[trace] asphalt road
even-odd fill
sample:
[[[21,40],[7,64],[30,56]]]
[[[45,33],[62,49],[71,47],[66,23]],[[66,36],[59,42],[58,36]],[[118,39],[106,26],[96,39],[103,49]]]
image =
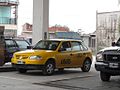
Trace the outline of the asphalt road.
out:
[[[81,71],[79,68],[67,69],[65,69],[65,71],[61,73],[57,71],[56,71],[54,75],[50,76],[43,76],[41,72],[42,71],[37,70],[33,71],[28,71],[27,73],[23,74],[18,73],[17,71],[5,69],[11,67],[9,64],[7,64],[3,67],[0,67],[0,90],[120,90],[120,78],[119,76],[115,76],[111,78],[110,82],[102,82],[99,77],[99,72],[96,72],[95,68],[94,70],[94,62],[91,69],[91,71],[86,73]],[[2,72],[1,68],[5,68],[4,69]]]

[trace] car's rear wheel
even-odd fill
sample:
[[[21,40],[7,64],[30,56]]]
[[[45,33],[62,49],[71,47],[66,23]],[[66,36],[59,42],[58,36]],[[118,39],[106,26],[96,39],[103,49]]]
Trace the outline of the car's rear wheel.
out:
[[[48,61],[45,65],[45,66],[42,71],[43,75],[52,75],[54,72],[55,66],[54,62],[50,61]]]
[[[89,72],[89,71],[91,67],[91,62],[88,58],[87,60],[85,60],[82,67],[81,68],[82,71],[85,72]]]
[[[24,69],[19,68],[18,71],[20,73],[26,73],[27,71],[28,70]]]
[[[101,71],[100,73],[100,77],[102,81],[109,81],[110,79],[110,74],[106,73]]]

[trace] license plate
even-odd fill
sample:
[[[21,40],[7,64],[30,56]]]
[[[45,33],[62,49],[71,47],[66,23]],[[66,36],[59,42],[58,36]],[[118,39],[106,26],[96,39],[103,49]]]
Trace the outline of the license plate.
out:
[[[118,63],[109,63],[109,67],[112,68],[118,68]]]
[[[20,60],[19,61],[18,59],[17,64],[24,64],[24,62]]]

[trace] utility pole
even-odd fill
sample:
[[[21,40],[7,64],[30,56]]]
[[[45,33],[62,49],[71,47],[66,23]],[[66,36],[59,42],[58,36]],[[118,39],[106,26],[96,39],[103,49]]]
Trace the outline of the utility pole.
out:
[[[39,40],[44,39],[48,39],[48,35],[49,21],[49,0],[33,0],[33,29],[32,40],[33,38],[32,43],[33,45],[39,41]]]
[[[96,47],[95,51],[96,49],[95,54],[97,54],[98,48],[98,44],[97,46],[98,42],[98,35],[97,37],[98,33],[98,11],[96,11],[96,40],[95,47]]]

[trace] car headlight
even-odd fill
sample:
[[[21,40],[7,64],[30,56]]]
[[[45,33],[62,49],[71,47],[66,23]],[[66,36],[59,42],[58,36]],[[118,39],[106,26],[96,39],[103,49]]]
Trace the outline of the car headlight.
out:
[[[40,56],[30,56],[30,58],[28,59],[33,60],[41,60],[43,58]]]
[[[96,56],[96,61],[103,61],[103,57],[102,53],[98,53]]]

